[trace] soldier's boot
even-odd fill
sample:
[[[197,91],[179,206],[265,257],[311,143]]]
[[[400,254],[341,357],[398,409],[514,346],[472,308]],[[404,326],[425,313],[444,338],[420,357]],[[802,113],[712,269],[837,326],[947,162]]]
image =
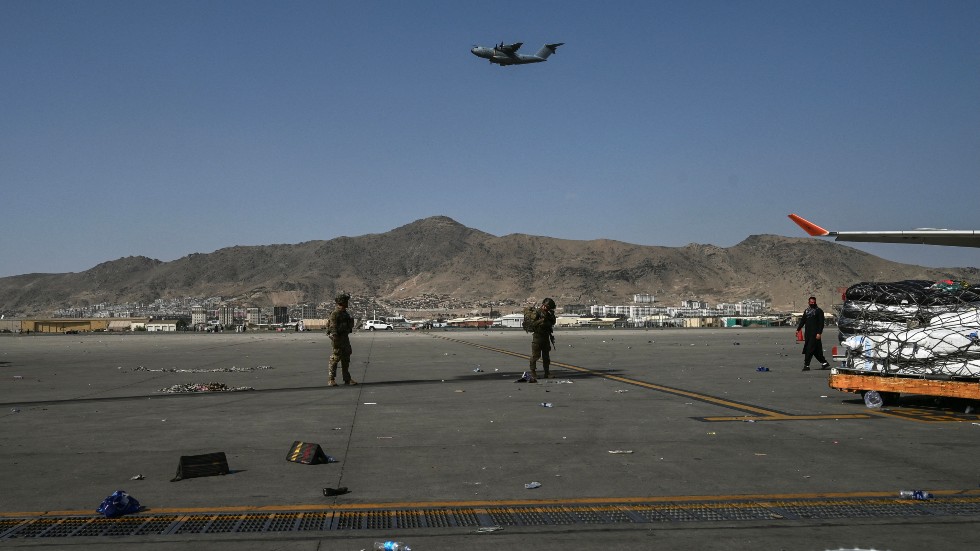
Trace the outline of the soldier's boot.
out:
[[[537,373],[535,369],[531,369],[530,373],[530,377],[528,381],[530,383],[536,383],[537,381]]]
[[[811,368],[807,365],[805,365],[802,370],[803,371],[809,371],[810,369]]]
[[[337,383],[335,379],[334,378],[330,378],[328,381],[327,386],[334,387],[332,386],[337,386]]]
[[[351,386],[359,384],[355,381],[356,380],[350,379],[344,382],[345,385],[351,385]]]

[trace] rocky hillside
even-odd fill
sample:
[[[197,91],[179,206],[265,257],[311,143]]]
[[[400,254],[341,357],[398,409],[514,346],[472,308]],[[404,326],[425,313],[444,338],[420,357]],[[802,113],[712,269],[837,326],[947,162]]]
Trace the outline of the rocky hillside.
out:
[[[339,290],[386,299],[404,299],[425,294],[448,295],[464,300],[521,300],[551,296],[560,303],[621,303],[638,293],[654,293],[658,302],[673,305],[683,299],[700,299],[711,303],[756,298],[770,299],[776,309],[791,309],[811,293],[821,297],[839,296],[838,289],[863,280],[939,279],[950,278],[980,282],[980,269],[934,269],[891,262],[837,243],[816,239],[755,235],[730,248],[693,244],[683,247],[643,246],[608,240],[577,241],[519,234],[498,237],[462,225],[448,217],[431,217],[382,233],[288,245],[242,246],[221,249],[209,254],[193,254],[168,263],[136,256],[103,263],[81,273],[24,275],[0,278],[0,312],[13,315],[44,315],[58,308],[102,303],[149,302],[158,298],[223,296],[270,307],[277,296],[291,296],[307,302],[327,301]]]

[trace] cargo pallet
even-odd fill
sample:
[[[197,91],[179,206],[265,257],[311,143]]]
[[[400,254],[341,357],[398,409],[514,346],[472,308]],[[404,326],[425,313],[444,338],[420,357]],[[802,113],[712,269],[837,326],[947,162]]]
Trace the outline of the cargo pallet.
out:
[[[834,361],[843,361],[844,367],[832,368],[828,383],[831,388],[845,392],[861,394],[868,408],[875,408],[896,403],[901,394],[910,394],[974,400],[980,400],[980,379],[955,379],[951,377],[923,377],[896,375],[885,373],[846,369],[851,360],[845,356],[834,355]]]

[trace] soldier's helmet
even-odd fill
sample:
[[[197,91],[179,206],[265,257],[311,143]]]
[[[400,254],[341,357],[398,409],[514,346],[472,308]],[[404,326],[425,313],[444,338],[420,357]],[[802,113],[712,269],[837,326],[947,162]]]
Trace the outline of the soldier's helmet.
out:
[[[350,295],[346,293],[339,293],[335,298],[335,302],[338,304],[348,304],[350,299]]]
[[[554,300],[550,298],[545,298],[542,302],[542,304],[547,306],[550,310],[555,310],[556,306],[556,304]]]

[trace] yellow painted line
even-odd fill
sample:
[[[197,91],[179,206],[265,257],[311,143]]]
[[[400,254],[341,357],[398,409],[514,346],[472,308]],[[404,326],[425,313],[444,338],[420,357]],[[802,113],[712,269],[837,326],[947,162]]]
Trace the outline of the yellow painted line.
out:
[[[562,506],[571,507],[599,507],[623,505],[694,504],[700,506],[724,506],[728,502],[745,502],[768,503],[798,500],[812,505],[814,500],[867,499],[879,498],[891,500],[899,499],[895,491],[872,491],[868,492],[835,492],[768,494],[745,494],[611,497],[538,499],[531,500],[465,501],[417,501],[378,503],[310,504],[181,508],[153,508],[144,510],[141,516],[123,517],[104,520],[115,521],[128,519],[137,522],[149,515],[173,514],[184,518],[193,514],[250,514],[283,512],[300,513],[304,512],[345,511],[452,508],[452,509]],[[76,511],[6,512],[0,512],[0,517],[93,516],[92,510]],[[957,490],[930,490],[935,497],[963,497],[980,502],[980,489],[961,489]]]
[[[980,417],[975,416],[969,417],[962,417],[946,413],[930,411],[924,411],[909,409],[900,411],[876,410],[870,410],[871,414],[894,419],[924,423],[951,422],[976,422]]]
[[[754,419],[761,419],[777,421],[811,419],[870,419],[868,415],[856,414],[852,416],[803,416],[791,415],[769,409],[728,400],[718,397],[656,384],[620,376],[608,374],[586,368],[560,362],[552,361],[552,365],[631,385],[694,399],[735,410],[758,414]],[[434,337],[491,351],[522,358],[530,359],[529,355],[462,340],[434,335]],[[704,420],[730,421],[735,420],[742,421],[745,417],[711,417]]]
[[[780,414],[768,416],[715,416],[698,418],[704,421],[717,422],[730,422],[734,421],[745,422],[777,421],[798,420],[830,420],[853,419],[869,419],[873,417],[869,414],[845,414],[837,415],[827,414],[805,415],[793,415]]]
[[[808,415],[792,415],[757,406],[736,402],[713,396],[615,375],[608,374],[590,369],[560,362],[552,361],[552,365],[566,368],[571,370],[652,390],[685,397],[739,411],[757,414],[753,416],[716,416],[699,418],[707,422],[786,421],[815,420],[866,420],[879,417],[924,423],[949,422],[962,422],[970,420],[932,412],[918,413],[894,412],[875,410],[869,410],[865,413],[834,415],[830,414]],[[459,339],[436,335],[430,336],[494,352],[530,360],[529,355]]]

